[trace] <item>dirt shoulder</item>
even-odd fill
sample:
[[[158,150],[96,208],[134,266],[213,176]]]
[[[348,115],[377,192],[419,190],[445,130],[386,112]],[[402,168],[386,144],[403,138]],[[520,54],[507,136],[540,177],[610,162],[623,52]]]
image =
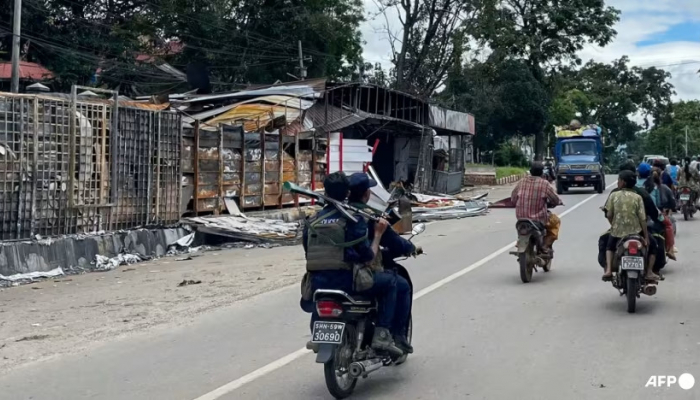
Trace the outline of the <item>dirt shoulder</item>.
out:
[[[303,250],[300,246],[271,248],[232,249],[194,254],[191,260],[179,261],[183,256],[165,258],[155,261],[120,267],[113,271],[63,277],[20,287],[0,289],[0,372],[20,365],[58,354],[78,351],[92,344],[162,324],[175,323],[212,309],[226,306],[243,299],[300,281],[304,268]],[[183,280],[201,281],[202,283],[178,287]]]

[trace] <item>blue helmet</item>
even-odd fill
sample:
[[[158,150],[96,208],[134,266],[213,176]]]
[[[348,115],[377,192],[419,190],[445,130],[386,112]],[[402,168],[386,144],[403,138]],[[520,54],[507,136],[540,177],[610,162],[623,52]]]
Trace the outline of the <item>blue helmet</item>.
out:
[[[643,162],[638,166],[637,171],[638,173],[640,178],[647,178],[651,175],[652,167],[647,163]]]

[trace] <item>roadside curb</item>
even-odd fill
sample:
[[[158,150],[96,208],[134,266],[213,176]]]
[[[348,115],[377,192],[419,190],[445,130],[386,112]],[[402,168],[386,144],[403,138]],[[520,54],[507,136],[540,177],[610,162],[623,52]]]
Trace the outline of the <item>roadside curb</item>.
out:
[[[524,174],[519,174],[508,176],[501,178],[497,179],[496,185],[503,185],[511,183],[517,182],[527,176],[527,173],[522,173]]]

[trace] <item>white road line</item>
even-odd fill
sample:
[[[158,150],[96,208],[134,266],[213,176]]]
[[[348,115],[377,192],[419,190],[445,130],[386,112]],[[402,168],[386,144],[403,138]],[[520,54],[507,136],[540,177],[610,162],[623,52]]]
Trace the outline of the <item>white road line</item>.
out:
[[[196,400],[215,400],[238,389],[243,386],[280,368],[302,357],[311,352],[305,348],[302,348],[239,378],[195,399]],[[468,273],[484,265],[495,258],[511,249],[516,245],[515,241],[471,265],[437,282],[415,293],[413,299],[416,300],[434,291]],[[560,214],[560,217],[564,217],[597,196],[597,193],[586,198]],[[607,190],[617,184],[616,182],[606,187]]]

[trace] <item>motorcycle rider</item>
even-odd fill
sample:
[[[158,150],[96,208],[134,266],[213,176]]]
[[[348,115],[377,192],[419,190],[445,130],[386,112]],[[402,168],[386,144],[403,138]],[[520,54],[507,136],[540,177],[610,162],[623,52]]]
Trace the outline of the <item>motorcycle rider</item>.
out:
[[[664,227],[664,236],[666,243],[667,256],[676,261],[674,242],[675,244],[673,229],[673,225],[671,219],[663,213],[666,210],[673,210],[675,207],[675,200],[669,188],[661,183],[660,176],[656,181],[653,174],[658,172],[658,170],[654,171],[647,163],[641,163],[638,168],[639,178],[637,182],[637,186],[645,189],[650,195],[656,206],[662,213],[659,218]]]
[[[396,305],[391,330],[396,346],[408,354],[413,353],[413,348],[407,339],[406,329],[410,315],[412,298],[411,288],[407,280],[396,273],[396,269],[390,268],[394,263],[394,258],[416,254],[420,249],[411,242],[403,238],[390,227],[381,236],[380,245],[382,249],[375,260],[376,270],[383,270],[383,273],[392,274],[396,280]],[[348,199],[348,203],[360,209],[366,208],[371,195],[370,188],[376,186],[377,182],[372,179],[365,173],[355,173],[350,176],[349,181],[350,194]],[[368,240],[372,241],[374,237],[374,221],[368,221]]]
[[[302,309],[312,313],[311,328],[318,317],[311,297],[317,289],[336,289],[351,293],[358,293],[354,290],[355,284],[353,273],[353,264],[370,264],[379,252],[380,241],[388,226],[388,222],[382,219],[373,226],[373,240],[368,239],[367,225],[359,214],[357,224],[346,218],[332,205],[326,205],[322,210],[306,221],[303,234],[303,246],[305,251],[307,272],[302,282]],[[373,281],[370,289],[359,292],[359,294],[377,297],[378,303],[377,321],[372,344],[372,348],[402,353],[395,345],[389,332],[394,314],[397,290],[395,275],[381,272],[373,273]],[[337,201],[344,201],[349,193],[349,179],[343,172],[336,172],[328,175],[324,181],[324,187],[327,196]],[[315,348],[309,341],[306,348]]]
[[[691,190],[691,200],[695,205],[698,198],[698,194],[700,190],[700,172],[695,168],[691,168],[691,161],[688,156],[685,160],[685,164],[683,168],[680,172],[679,183],[679,187],[688,186]]]
[[[676,187],[678,186],[681,168],[682,167],[678,166],[678,161],[674,158],[675,159],[671,159],[669,166],[666,167],[666,171],[670,176],[672,180],[674,186]]]
[[[546,234],[543,243],[544,249],[547,253],[551,253],[553,243],[557,240],[561,222],[558,216],[548,210],[548,205],[552,206],[561,205],[562,203],[553,188],[542,176],[544,168],[541,162],[536,161],[531,164],[530,175],[520,180],[512,192],[511,197],[511,201],[515,204],[516,212],[516,217],[518,220],[527,219],[541,223],[546,228]]]
[[[642,199],[647,220],[647,228],[652,233],[662,233],[664,230],[663,224],[659,221],[659,211],[649,193],[645,189],[635,186],[633,189]],[[598,257],[599,263],[602,268],[606,268],[606,257],[607,245],[610,235],[610,229],[607,232],[600,236],[598,244],[599,248],[599,253]],[[657,257],[657,249],[658,243],[654,237],[650,235],[648,246],[648,264],[653,267],[656,263]],[[620,172],[625,171],[629,171],[636,175],[637,167],[633,160],[628,160],[626,163],[620,166]],[[611,191],[611,194],[623,189],[618,187]],[[607,209],[602,206],[602,210],[607,214]]]
[[[545,166],[545,171],[548,176],[546,177],[550,182],[555,180],[556,179],[554,171],[554,169],[551,158],[546,158],[544,166]]]
[[[606,249],[606,269],[602,279],[608,282],[612,277],[612,269],[613,257],[619,243],[622,239],[630,235],[642,235],[646,247],[650,242],[647,227],[647,219],[642,198],[633,189],[637,183],[635,174],[630,171],[623,171],[619,173],[618,186],[621,190],[610,194],[605,206],[606,215],[611,225],[610,234]],[[646,278],[650,280],[657,280],[658,278],[651,270],[651,265],[646,265]]]

